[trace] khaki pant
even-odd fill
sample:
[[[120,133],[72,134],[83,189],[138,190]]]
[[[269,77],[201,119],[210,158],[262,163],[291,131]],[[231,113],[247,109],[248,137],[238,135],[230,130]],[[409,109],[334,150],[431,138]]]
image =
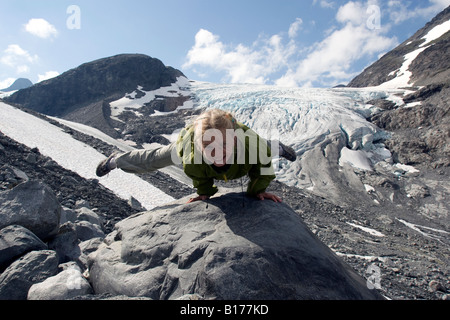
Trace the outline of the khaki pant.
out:
[[[137,150],[121,154],[115,157],[115,162],[117,167],[128,173],[145,173],[155,171],[162,168],[176,164],[175,163],[173,157],[177,157],[176,152],[176,143],[169,144],[170,145],[149,150]]]

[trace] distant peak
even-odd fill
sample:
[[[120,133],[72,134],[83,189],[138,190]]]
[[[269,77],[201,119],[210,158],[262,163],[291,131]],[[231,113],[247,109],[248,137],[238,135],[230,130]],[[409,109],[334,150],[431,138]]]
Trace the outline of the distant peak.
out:
[[[9,87],[4,89],[0,89],[0,91],[5,92],[17,91],[18,90],[27,88],[32,86],[33,84],[29,79],[25,78],[17,78],[19,79],[15,80],[13,84]]]

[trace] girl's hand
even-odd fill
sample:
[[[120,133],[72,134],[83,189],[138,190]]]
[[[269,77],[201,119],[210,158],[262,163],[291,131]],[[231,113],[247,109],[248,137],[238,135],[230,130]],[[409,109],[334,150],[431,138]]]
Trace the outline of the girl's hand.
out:
[[[195,198],[191,198],[187,203],[190,203],[198,201],[204,201],[209,199],[210,197],[205,195],[201,195]]]
[[[273,194],[264,192],[257,195],[256,196],[259,200],[270,199],[274,201],[275,202],[281,203],[282,201],[283,200],[279,197]]]

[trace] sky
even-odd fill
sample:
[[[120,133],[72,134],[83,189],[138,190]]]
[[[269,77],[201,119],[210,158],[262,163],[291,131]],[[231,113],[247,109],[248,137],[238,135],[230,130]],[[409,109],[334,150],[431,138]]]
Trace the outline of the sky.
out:
[[[28,78],[34,83],[53,77],[87,62],[123,53],[140,53],[159,59],[166,65],[181,70],[189,79],[217,83],[249,83],[296,87],[328,87],[347,83],[380,57],[410,37],[441,11],[450,5],[450,0],[363,0],[359,1],[319,0],[168,0],[161,1],[151,0],[0,0],[0,89],[9,86],[16,78]]]

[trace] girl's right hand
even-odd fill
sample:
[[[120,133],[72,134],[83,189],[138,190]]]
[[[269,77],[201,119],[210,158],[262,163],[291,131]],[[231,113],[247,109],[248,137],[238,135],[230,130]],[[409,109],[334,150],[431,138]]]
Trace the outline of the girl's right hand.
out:
[[[201,195],[195,198],[192,198],[187,202],[188,204],[193,202],[200,201],[204,201],[209,199],[210,197],[205,195]]]

